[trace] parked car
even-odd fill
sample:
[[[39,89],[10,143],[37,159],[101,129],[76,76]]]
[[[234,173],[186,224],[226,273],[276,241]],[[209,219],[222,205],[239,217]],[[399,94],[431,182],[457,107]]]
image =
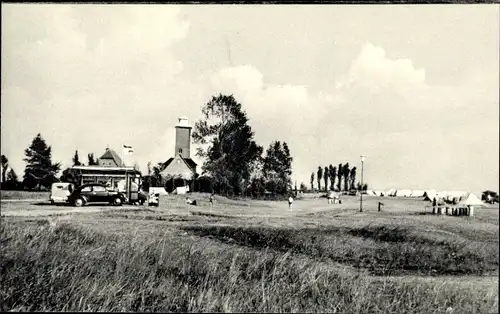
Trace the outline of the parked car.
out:
[[[68,202],[78,207],[84,206],[89,203],[108,203],[117,206],[121,206],[122,204],[127,202],[127,198],[123,193],[109,189],[103,184],[86,184],[82,185],[75,189],[73,193],[68,197]]]
[[[67,202],[69,196],[70,196],[74,189],[74,185],[72,183],[60,182],[56,182],[58,183],[53,183],[51,187],[51,191],[49,199],[52,204],[59,203],[63,203]]]

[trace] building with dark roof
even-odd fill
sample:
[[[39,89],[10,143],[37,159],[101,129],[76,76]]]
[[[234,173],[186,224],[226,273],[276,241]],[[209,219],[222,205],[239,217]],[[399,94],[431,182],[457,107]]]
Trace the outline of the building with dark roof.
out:
[[[104,154],[98,159],[98,166],[105,167],[124,167],[123,161],[122,160],[114,150],[107,148]]]
[[[188,185],[191,186],[191,190],[193,190],[196,173],[197,163],[190,157],[191,131],[192,127],[190,126],[186,117],[181,117],[178,124],[175,126],[176,130],[175,148],[174,157],[169,158],[163,165],[163,169],[160,173],[164,182],[166,182],[165,186],[168,192],[172,192],[176,187]]]

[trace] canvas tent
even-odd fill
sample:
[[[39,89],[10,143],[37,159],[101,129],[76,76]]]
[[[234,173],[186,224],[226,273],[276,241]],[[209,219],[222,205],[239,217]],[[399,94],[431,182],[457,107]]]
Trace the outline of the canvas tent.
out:
[[[385,194],[389,196],[395,196],[396,190],[394,189],[390,189],[388,190],[387,190]]]
[[[373,190],[366,190],[365,193],[366,195],[375,196],[376,196],[376,195]]]
[[[413,197],[423,197],[425,193],[425,191],[421,190],[412,190],[412,192],[410,196]]]
[[[437,191],[433,189],[430,189],[425,191],[423,197],[424,195],[424,200],[428,201],[432,201],[437,195]]]
[[[462,205],[467,206],[483,206],[485,205],[476,195],[472,193],[468,193],[458,204],[458,206]]]
[[[375,190],[372,192],[374,192],[376,196],[383,196],[385,195],[385,191],[379,190]]]
[[[402,189],[404,190],[398,190],[395,192],[395,196],[402,197],[407,197],[411,196],[412,191],[407,189]]]

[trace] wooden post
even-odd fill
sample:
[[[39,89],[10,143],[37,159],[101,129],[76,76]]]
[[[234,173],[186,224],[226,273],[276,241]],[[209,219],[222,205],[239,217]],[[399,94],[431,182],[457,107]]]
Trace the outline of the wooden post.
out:
[[[445,215],[448,215],[449,213],[449,207],[446,207],[445,211]]]

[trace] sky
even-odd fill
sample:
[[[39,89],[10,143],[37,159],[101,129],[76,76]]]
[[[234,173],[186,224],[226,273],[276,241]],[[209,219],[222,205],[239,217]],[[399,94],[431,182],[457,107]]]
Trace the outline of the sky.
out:
[[[499,5],[207,5],[2,4],[1,87],[1,152],[9,159],[11,167],[22,177],[24,169],[24,151],[39,132],[52,148],[54,160],[68,167],[76,149],[85,164],[89,151],[100,157],[107,146],[121,153],[122,144],[133,146],[135,154],[127,159],[130,163],[136,161],[144,172],[147,162],[163,162],[174,155],[175,128],[178,117],[186,116],[192,125],[202,117],[201,108],[214,94],[233,94],[247,112],[257,143],[266,147],[274,140],[287,141],[294,159],[292,181],[309,185],[311,173],[318,168],[347,162],[361,170],[360,155],[366,155],[363,179],[373,189],[399,188],[479,191],[499,188]],[[201,166],[202,160],[193,157]]]

